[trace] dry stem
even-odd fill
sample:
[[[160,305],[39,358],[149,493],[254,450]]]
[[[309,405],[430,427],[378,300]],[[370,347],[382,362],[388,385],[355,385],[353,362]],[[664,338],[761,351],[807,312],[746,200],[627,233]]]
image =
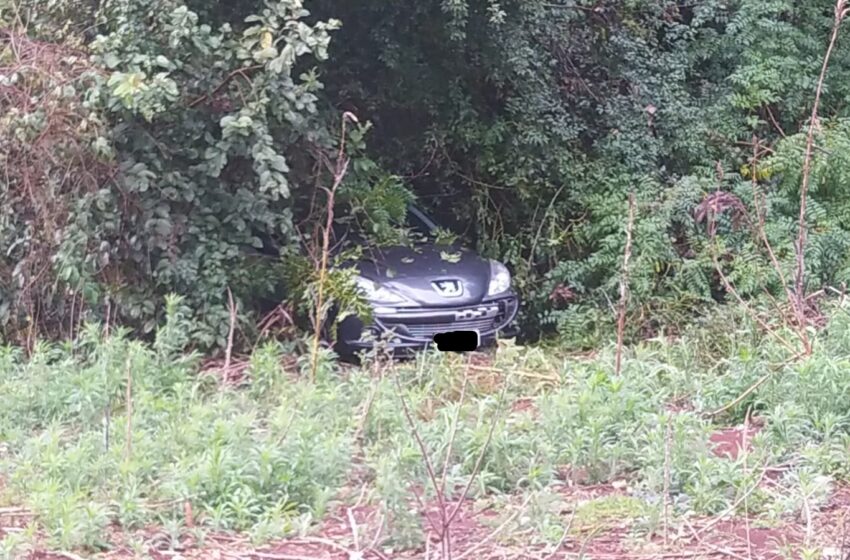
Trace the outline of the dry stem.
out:
[[[757,220],[756,228],[760,238],[767,252],[773,267],[779,278],[787,297],[789,303],[794,307],[797,323],[794,327],[794,331],[800,339],[805,349],[811,346],[806,332],[804,319],[797,314],[796,297],[787,282],[783,270],[767,237],[765,229],[765,217],[761,211],[761,202],[758,195],[757,174],[757,170],[759,151],[759,140],[754,135],[753,139],[753,156],[751,168],[751,178],[754,201],[754,206]],[[785,320],[785,313],[780,311],[780,315]]]
[[[326,221],[322,233],[322,250],[318,267],[318,277],[317,296],[315,304],[314,332],[310,364],[310,379],[315,380],[317,371],[319,347],[321,339],[323,322],[325,317],[324,308],[324,294],[327,275],[330,249],[330,240],[334,216],[334,207],[336,193],[346,174],[350,160],[345,154],[346,126],[348,119],[358,123],[357,119],[351,112],[345,112],[342,117],[340,141],[340,145],[333,173],[333,181],[331,189],[320,187],[327,195]]]
[[[128,461],[132,454],[132,427],[133,407],[131,357],[129,355],[126,362],[126,393],[125,397],[126,403],[126,418],[125,441],[125,457]]]
[[[628,218],[626,230],[626,240],[620,282],[620,294],[617,329],[617,341],[615,365],[615,373],[619,375],[621,370],[624,333],[625,326],[628,295],[628,267],[632,249],[632,232],[634,223],[635,211],[635,198],[633,192],[629,194],[629,203]]]
[[[225,359],[223,368],[225,373],[225,382],[229,381],[229,370],[232,357],[233,339],[237,314],[232,292],[228,286],[227,291],[228,297],[229,327],[227,343],[225,354]]]
[[[806,217],[807,197],[810,180],[812,156],[815,130],[818,125],[818,111],[829,61],[837,39],[840,26],[842,21],[848,12],[846,8],[846,0],[838,0],[835,7],[834,20],[830,41],[823,62],[816,90],[807,136],[800,195],[800,210],[796,248],[795,305],[800,328],[805,328],[806,323],[805,310],[805,249],[807,233]],[[812,350],[811,345],[806,338],[804,350],[806,355],[810,355]]]
[[[665,448],[664,479],[663,502],[663,533],[665,546],[668,546],[669,512],[670,501],[669,496],[670,490],[671,464],[672,428],[672,413],[668,412],[666,425]]]

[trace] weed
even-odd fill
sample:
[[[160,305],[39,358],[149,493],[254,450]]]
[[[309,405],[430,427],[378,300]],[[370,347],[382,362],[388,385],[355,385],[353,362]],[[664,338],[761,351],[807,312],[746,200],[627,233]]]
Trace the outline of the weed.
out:
[[[607,522],[627,523],[638,519],[645,515],[648,508],[647,503],[633,496],[610,495],[586,501],[576,506],[572,530],[577,534]]]
[[[31,553],[34,548],[32,543],[33,539],[33,532],[31,529],[22,532],[6,534],[3,539],[0,539],[0,560],[16,560]]]
[[[612,517],[629,520],[636,534],[657,532],[667,491],[672,516],[741,511],[744,495],[749,513],[774,521],[791,516],[801,519],[824,504],[834,481],[849,475],[850,422],[847,331],[850,322],[841,310],[823,336],[813,340],[814,354],[800,362],[786,362],[783,348],[749,333],[747,321],[735,323],[714,347],[696,348],[709,335],[689,331],[676,340],[654,339],[628,349],[619,375],[614,374],[615,348],[605,347],[592,357],[568,356],[554,350],[503,345],[491,365],[467,370],[464,357],[425,352],[412,361],[395,364],[370,355],[361,368],[341,368],[322,350],[318,355],[315,381],[283,369],[281,362],[290,349],[272,342],[259,347],[249,360],[247,390],[216,386],[209,376],[200,376],[197,357],[183,350],[176,307],[160,336],[176,336],[175,342],[144,345],[116,332],[106,338],[96,326],[85,327],[73,345],[36,344],[29,359],[13,348],[0,348],[0,468],[5,484],[0,491],[0,503],[28,505],[37,515],[37,527],[52,545],[65,549],[105,547],[104,527],[116,523],[128,532],[152,523],[164,524],[173,544],[190,531],[198,538],[208,529],[248,531],[253,543],[307,532],[331,509],[343,487],[368,484],[387,524],[383,544],[399,549],[421,545],[424,528],[417,496],[426,502],[436,498],[423,462],[422,446],[445,476],[445,495],[457,499],[469,484],[469,498],[482,499],[523,493],[529,500],[510,522],[540,544],[553,545],[563,536],[565,511],[576,510],[573,532]],[[740,421],[749,407],[764,427],[753,439],[746,470],[738,459],[715,456],[708,442],[712,432]],[[626,479],[632,493],[575,505],[561,499],[558,484],[604,483]],[[713,418],[705,414],[729,402],[767,372],[770,378],[746,399]],[[775,486],[755,489],[765,466],[786,464],[789,468]],[[30,540],[13,534],[2,541],[2,554],[14,557]],[[127,379],[132,379],[132,451],[126,445]],[[408,405],[423,446],[418,445],[402,410],[400,396]]]
[[[190,499],[201,524],[224,529],[247,529],[262,523],[268,536],[282,533],[286,520],[301,508],[322,516],[331,490],[341,485],[350,462],[350,426],[357,398],[343,395],[346,386],[328,383],[319,387],[297,382],[284,385],[274,364],[275,349],[263,348],[252,361],[252,372],[257,373],[261,384],[247,393],[209,391],[204,381],[193,376],[196,366],[192,359],[174,359],[169,346],[148,347],[126,340],[119,334],[102,340],[95,328],[89,328],[74,353],[58,347],[39,345],[32,359],[24,364],[7,359],[13,352],[5,352],[4,369],[0,371],[0,433],[10,449],[1,459],[2,469],[10,475],[4,499],[33,506],[52,544],[65,548],[102,546],[103,528],[114,519],[128,530],[159,519],[178,523],[161,504],[180,504]],[[113,430],[106,440],[101,421],[108,409],[112,425],[123,426],[125,362],[130,362],[134,378],[133,454],[125,456],[122,430]]]

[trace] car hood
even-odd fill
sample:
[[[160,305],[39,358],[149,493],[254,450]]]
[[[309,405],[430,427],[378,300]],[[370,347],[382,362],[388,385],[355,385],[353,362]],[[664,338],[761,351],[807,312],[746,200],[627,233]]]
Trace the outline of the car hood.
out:
[[[415,247],[394,247],[375,249],[370,249],[369,254],[356,263],[361,276],[380,284],[404,296],[419,305],[437,307],[475,304],[481,302],[487,294],[490,277],[490,262],[473,251],[455,246],[435,245],[420,245]],[[453,297],[447,297],[437,292],[434,282],[457,280],[464,289],[460,295]]]

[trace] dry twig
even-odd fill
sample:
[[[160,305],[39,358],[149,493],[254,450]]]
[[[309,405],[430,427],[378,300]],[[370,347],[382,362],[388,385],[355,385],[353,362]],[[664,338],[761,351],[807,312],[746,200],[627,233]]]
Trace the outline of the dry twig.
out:
[[[125,397],[126,403],[126,416],[125,439],[125,459],[129,460],[132,454],[132,434],[133,404],[132,381],[131,356],[128,355],[126,362],[126,393]]]
[[[749,436],[750,422],[752,411],[752,407],[750,407],[745,416],[744,430],[742,436],[742,451],[743,455],[742,466],[744,473],[744,479],[746,480],[748,473],[749,443]],[[750,527],[748,496],[745,493],[744,502],[745,525],[747,544],[747,555],[748,559],[752,559],[752,543]]]
[[[628,219],[626,229],[626,240],[620,282],[620,293],[617,328],[617,340],[615,368],[615,373],[619,376],[621,369],[623,344],[628,298],[628,268],[632,250],[632,232],[634,224],[635,210],[635,200],[634,193],[629,193],[629,202]]]
[[[522,512],[523,512],[531,499],[532,495],[530,492],[518,509],[514,512],[501,524],[480,541],[456,557],[455,560],[461,560],[472,554],[489,542],[499,534]]]
[[[668,412],[667,416],[665,442],[664,482],[663,497],[663,534],[665,547],[668,543],[669,515],[670,496],[671,458],[672,434],[672,413]]]
[[[761,484],[765,477],[769,469],[765,467],[762,470],[761,474],[755,484],[747,490],[732,504],[722,512],[714,517],[709,523],[702,527],[698,531],[694,531],[694,534],[697,538],[703,534],[725,518],[729,514],[734,512]]]
[[[232,355],[233,341],[237,313],[231,289],[228,286],[227,291],[228,297],[229,327],[227,343],[225,354],[225,359],[223,369],[225,373],[225,382],[229,382],[229,377],[228,372],[230,367]]]
[[[450,439],[447,445],[447,454],[439,482],[426,445],[420,435],[407,402],[403,395],[401,386],[397,376],[395,380],[397,393],[401,401],[404,414],[416,442],[423,456],[423,462],[438,503],[440,522],[439,527],[427,512],[424,501],[413,488],[413,493],[418,503],[425,513],[426,518],[438,536],[441,547],[441,557],[446,560],[450,560],[452,556],[451,526],[459,513],[482,466],[484,457],[489,446],[501,411],[508,385],[506,376],[500,395],[498,409],[490,424],[488,432],[470,475],[453,508],[449,511],[445,484],[451,453],[456,435],[456,429],[468,382],[468,366],[464,374],[464,382],[459,403],[449,435]],[[424,360],[420,360],[420,371],[424,365]]]

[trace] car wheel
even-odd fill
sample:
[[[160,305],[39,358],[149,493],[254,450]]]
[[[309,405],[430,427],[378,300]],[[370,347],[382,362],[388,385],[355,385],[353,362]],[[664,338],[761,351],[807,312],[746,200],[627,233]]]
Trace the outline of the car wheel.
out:
[[[333,348],[343,362],[358,363],[360,362],[357,350],[353,347],[345,342],[347,340],[355,340],[359,338],[363,328],[363,323],[357,316],[350,316],[335,325],[335,334]]]

